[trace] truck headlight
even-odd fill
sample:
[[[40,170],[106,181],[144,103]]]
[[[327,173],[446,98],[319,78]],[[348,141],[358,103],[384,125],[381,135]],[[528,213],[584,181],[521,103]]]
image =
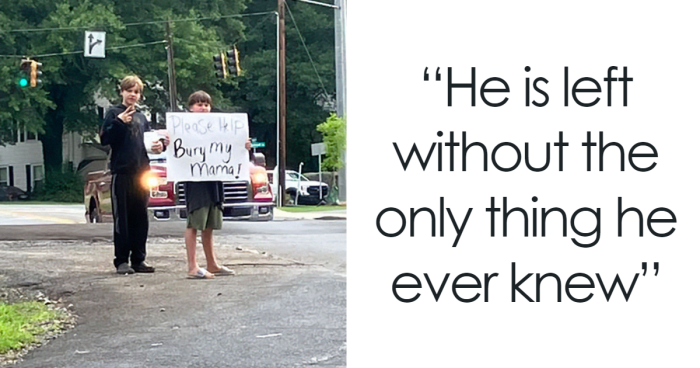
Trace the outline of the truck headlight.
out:
[[[152,176],[148,178],[148,184],[149,188],[153,188],[158,186],[159,185],[159,181],[158,178]]]
[[[267,182],[267,177],[266,173],[257,173],[252,176],[252,182],[256,184],[262,184]]]
[[[154,189],[152,188],[158,189],[159,186],[167,183],[166,178],[157,175],[150,171],[144,174],[141,178],[141,185],[146,189]]]

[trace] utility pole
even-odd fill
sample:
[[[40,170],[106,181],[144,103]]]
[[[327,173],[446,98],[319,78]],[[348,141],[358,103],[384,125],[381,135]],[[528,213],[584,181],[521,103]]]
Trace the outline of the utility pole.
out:
[[[336,9],[335,10],[335,48],[336,70],[336,108],[337,116],[345,118],[347,123],[346,110],[346,82],[345,47],[345,26],[346,0],[335,0]],[[346,169],[347,165],[346,150],[342,151],[342,159],[343,167],[339,169],[338,175],[339,201],[346,201]]]
[[[336,88],[336,115],[342,118],[346,118],[346,89],[345,44],[345,26],[346,0],[334,0],[334,4],[329,4],[322,2],[311,0],[298,0],[298,1],[311,4],[335,9],[334,15],[335,43]],[[339,169],[338,175],[339,201],[346,201],[346,168],[347,164],[346,155],[346,151],[342,151],[342,157],[343,167]]]
[[[279,99],[278,103],[279,109],[278,113],[279,123],[278,131],[279,137],[279,161],[277,162],[278,168],[278,204],[280,207],[284,206],[286,167],[286,78],[285,47],[286,43],[285,38],[285,0],[278,0],[278,37],[279,43],[278,47],[279,59],[278,73],[279,77]]]
[[[177,100],[176,81],[174,59],[172,36],[170,29],[170,18],[166,24],[167,55],[168,63],[169,89],[170,111],[178,111],[177,104]]]
[[[335,53],[336,75],[336,108],[337,116],[342,117],[346,116],[346,103],[345,76],[346,72],[345,63],[345,6],[346,0],[335,0],[335,10],[334,15],[335,25]]]

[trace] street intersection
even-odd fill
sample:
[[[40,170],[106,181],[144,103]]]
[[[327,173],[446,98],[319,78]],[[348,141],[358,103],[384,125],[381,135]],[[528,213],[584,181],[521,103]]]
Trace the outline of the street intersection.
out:
[[[17,367],[212,367],[288,367],[314,365],[328,367],[344,367],[346,363],[346,221],[336,217],[318,216],[337,220],[281,219],[270,222],[226,222],[223,229],[215,233],[215,248],[222,263],[238,272],[236,276],[202,280],[187,280],[183,235],[185,222],[151,223],[147,248],[149,262],[157,268],[156,274],[116,275],[112,265],[111,224],[69,224],[0,226],[0,287],[40,290],[75,313],[78,325],[58,338],[30,352]],[[199,260],[203,263],[200,247]]]

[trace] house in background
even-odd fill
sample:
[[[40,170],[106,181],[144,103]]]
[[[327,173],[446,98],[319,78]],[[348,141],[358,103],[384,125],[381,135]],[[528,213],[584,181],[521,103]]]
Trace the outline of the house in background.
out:
[[[8,143],[4,146],[0,146],[0,186],[13,186],[25,191],[30,192],[44,181],[44,166],[43,147],[41,142],[35,133],[28,132],[23,127],[19,127],[13,133],[12,137],[15,144]]]
[[[62,162],[69,165],[74,171],[78,171],[84,178],[87,174],[87,171],[93,171],[104,170],[109,151],[107,147],[103,147],[98,144],[99,140],[99,136],[91,137],[87,137],[75,132],[64,132],[62,139],[62,151],[63,155]],[[95,98],[95,102],[97,106],[96,112],[101,122],[104,118],[104,114],[110,106],[109,100],[96,94]]]
[[[36,134],[21,128],[14,131],[12,135],[12,142],[6,142],[6,146],[0,146],[0,186],[13,186],[29,193],[33,191],[45,180],[45,168],[42,142],[38,138]],[[63,163],[70,163],[73,170],[77,170],[82,161],[84,166],[88,163],[93,162],[92,166],[85,169],[104,170],[109,151],[95,144],[91,144],[89,140],[77,133],[67,132],[62,136],[63,156]],[[109,103],[106,99],[97,100],[98,104],[97,112],[102,118]]]
[[[45,169],[42,143],[35,133],[28,132],[24,129],[17,129],[13,134],[14,145],[8,142],[5,146],[0,146],[0,186],[13,186],[30,193],[45,180]],[[99,137],[87,137],[75,132],[64,132],[62,139],[62,162],[68,164],[84,178],[88,172],[105,170],[110,148],[99,145]],[[96,94],[95,99],[97,107],[97,113],[101,122],[106,112],[112,104],[107,99]],[[149,121],[157,117],[147,110],[143,112]]]

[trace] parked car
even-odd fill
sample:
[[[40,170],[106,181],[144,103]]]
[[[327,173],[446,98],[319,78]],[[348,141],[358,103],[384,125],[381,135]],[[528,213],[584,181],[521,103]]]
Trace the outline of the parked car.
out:
[[[316,205],[325,200],[329,193],[329,187],[326,183],[310,180],[302,174],[292,170],[286,170],[285,183],[285,192],[290,195],[290,200],[293,204],[297,198],[298,192],[298,199],[297,204]],[[277,183],[278,170],[276,168],[273,170],[267,170],[267,176],[268,180],[271,184],[274,202],[276,201]]]
[[[224,220],[243,220],[266,221],[272,220],[274,203],[271,188],[263,166],[259,166],[260,158],[264,164],[264,157],[256,156],[255,165],[251,165],[249,178],[224,183]],[[151,221],[163,221],[181,219],[186,219],[186,214],[184,183],[166,182],[167,173],[166,153],[159,154],[149,154],[151,170],[145,174],[141,184],[150,189],[150,195],[148,208]],[[86,220],[90,223],[113,221],[112,216],[111,193],[111,172],[107,169],[102,171],[92,172],[87,175],[84,192],[84,199]]]
[[[14,186],[10,186],[0,185],[0,201],[5,201],[24,200],[29,198],[26,192]]]

